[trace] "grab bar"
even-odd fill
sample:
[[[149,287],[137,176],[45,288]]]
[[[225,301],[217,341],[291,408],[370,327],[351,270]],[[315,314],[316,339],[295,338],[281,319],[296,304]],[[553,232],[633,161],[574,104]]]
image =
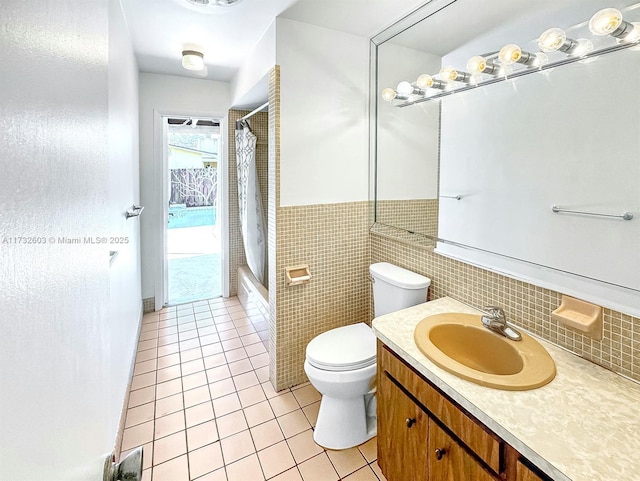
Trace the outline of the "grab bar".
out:
[[[144,209],[144,207],[143,206],[139,206],[134,204],[131,209],[128,209],[125,214],[127,219],[140,216]]]
[[[633,219],[633,214],[630,212],[624,212],[620,215],[599,213],[583,211],[578,211],[566,209],[561,208],[555,205],[551,208],[554,213],[570,213],[586,215],[605,217],[620,218],[627,221]]]

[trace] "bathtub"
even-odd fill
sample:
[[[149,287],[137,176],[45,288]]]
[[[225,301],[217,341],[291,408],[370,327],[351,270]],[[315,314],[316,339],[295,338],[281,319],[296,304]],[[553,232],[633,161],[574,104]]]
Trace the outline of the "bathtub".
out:
[[[249,314],[249,318],[261,340],[267,352],[269,351],[269,310],[268,291],[255,277],[247,265],[238,267],[238,291],[237,295],[240,302],[245,309]]]
[[[245,309],[249,309],[256,308],[264,318],[264,322],[268,324],[269,314],[269,308],[268,291],[264,286],[260,284],[251,271],[248,266],[240,266],[238,269],[238,290],[237,295],[240,302]]]

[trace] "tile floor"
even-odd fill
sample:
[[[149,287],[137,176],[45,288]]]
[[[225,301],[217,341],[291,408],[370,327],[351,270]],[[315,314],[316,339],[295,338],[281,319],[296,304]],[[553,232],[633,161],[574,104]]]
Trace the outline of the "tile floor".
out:
[[[236,298],[219,298],[169,308],[144,316],[126,417],[122,446],[123,455],[136,446],[144,445],[144,481],[336,481],[342,479],[350,481],[385,481],[376,462],[376,445],[374,439],[356,448],[342,451],[325,450],[313,442],[312,435],[319,407],[320,395],[309,383],[275,393],[268,379],[268,355],[266,349],[266,322],[257,309],[244,309]]]

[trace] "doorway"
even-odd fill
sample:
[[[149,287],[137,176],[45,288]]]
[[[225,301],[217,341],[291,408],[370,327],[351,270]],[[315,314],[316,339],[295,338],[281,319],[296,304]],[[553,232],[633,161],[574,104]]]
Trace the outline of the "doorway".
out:
[[[222,276],[220,212],[220,193],[221,175],[220,162],[221,148],[220,125],[218,120],[166,117],[166,151],[168,162],[168,191],[166,237],[166,305],[175,305],[222,296]]]

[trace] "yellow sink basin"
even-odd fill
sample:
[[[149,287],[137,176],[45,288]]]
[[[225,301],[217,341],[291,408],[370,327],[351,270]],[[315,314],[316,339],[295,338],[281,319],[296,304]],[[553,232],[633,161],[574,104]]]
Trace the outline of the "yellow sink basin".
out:
[[[444,313],[430,316],[424,319],[415,327],[414,338],[417,346],[424,355],[441,368],[459,377],[481,385],[504,390],[527,390],[540,387],[550,382],[556,376],[555,363],[546,350],[534,339],[523,332],[521,341],[513,341],[484,327],[481,322],[481,316],[461,313]]]

